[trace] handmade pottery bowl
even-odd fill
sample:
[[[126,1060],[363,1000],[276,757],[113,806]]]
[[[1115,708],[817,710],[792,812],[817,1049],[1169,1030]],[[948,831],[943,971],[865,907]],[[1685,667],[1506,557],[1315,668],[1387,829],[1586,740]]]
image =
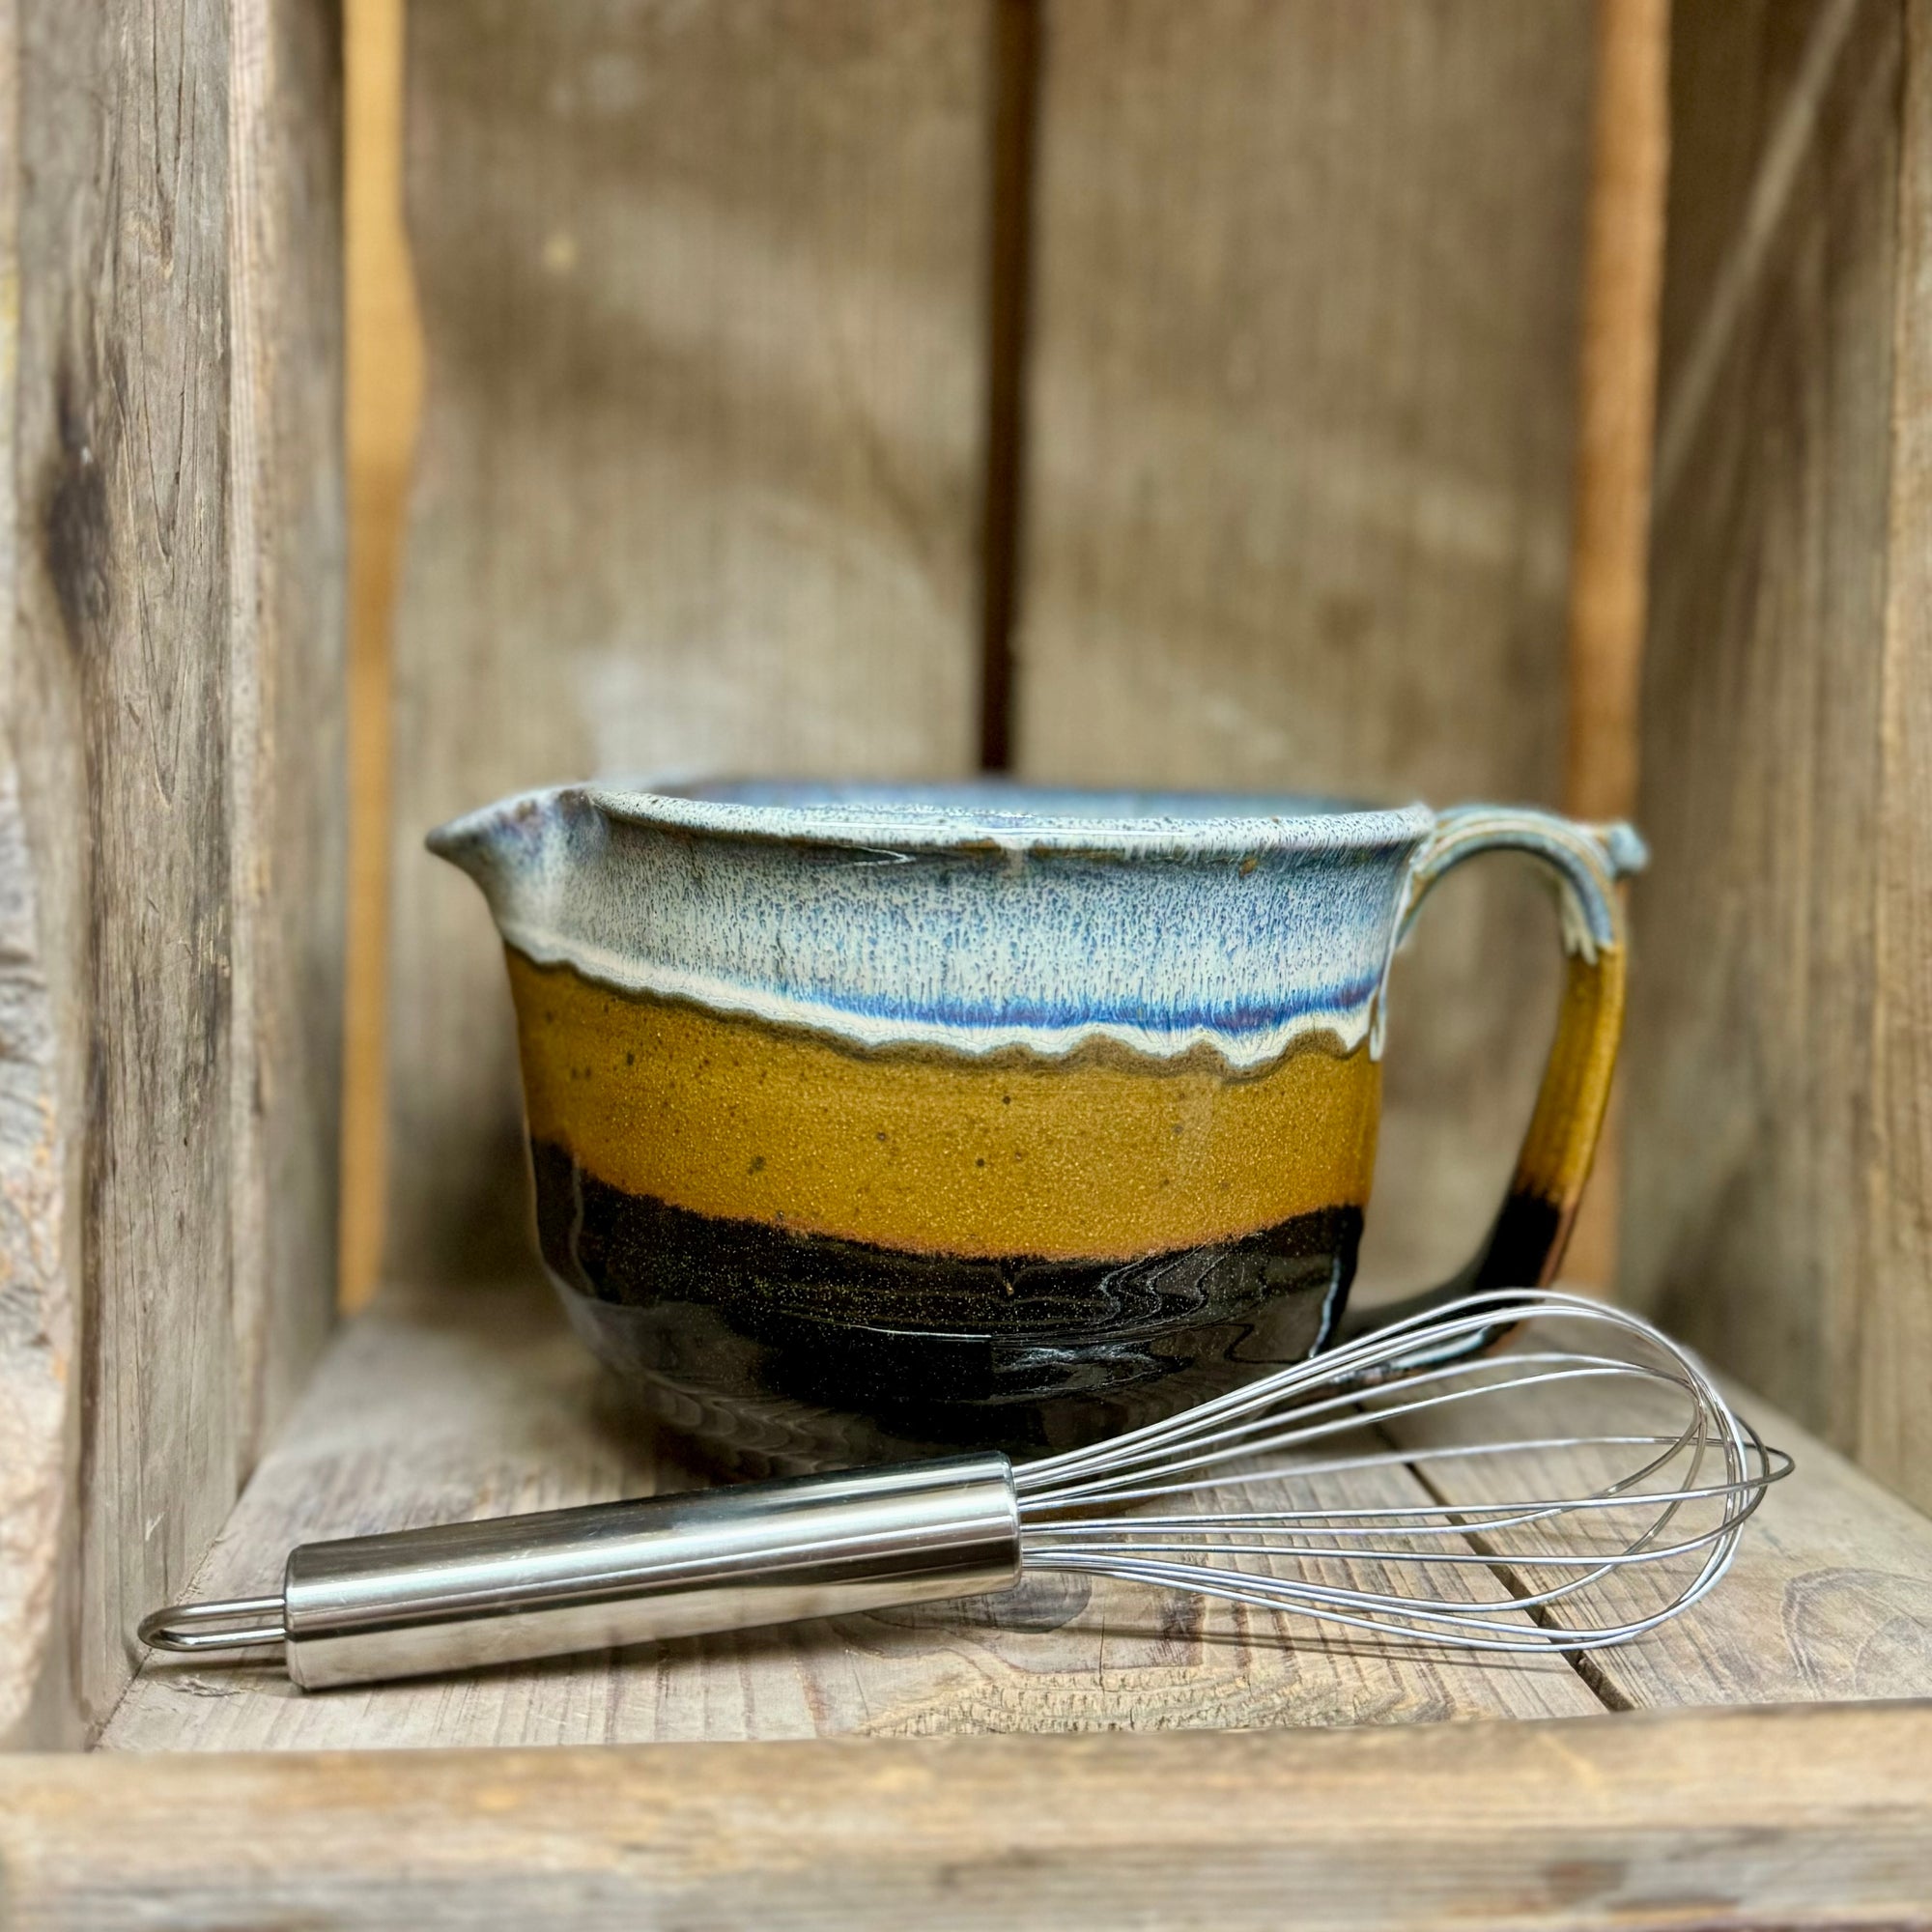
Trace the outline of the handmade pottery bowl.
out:
[[[1435,879],[1477,851],[1515,848],[1547,867],[1560,896],[1570,972],[1557,1037],[1512,1189],[1488,1243],[1456,1287],[1544,1282],[1557,1264],[1598,1133],[1620,1029],[1625,949],[1614,879],[1642,859],[1636,836],[1520,810],[1361,810],[1305,799],[1056,792],[989,782],[934,786],[748,783],[659,792],[589,783],[519,796],[442,827],[429,844],[481,884],[505,942],[518,1022],[541,1253],[580,1332],[668,1419],[741,1463],[802,1465],[948,1445],[1070,1446],[1176,1410],[1322,1348],[1341,1321],[1373,1179],[1387,967],[1406,921]]]

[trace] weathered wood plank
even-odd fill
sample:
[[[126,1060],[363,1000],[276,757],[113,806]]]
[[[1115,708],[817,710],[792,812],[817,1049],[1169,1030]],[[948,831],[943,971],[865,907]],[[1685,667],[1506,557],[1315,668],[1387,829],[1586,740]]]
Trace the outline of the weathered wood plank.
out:
[[[1919,741],[1929,662],[1918,646],[1925,403],[1925,16],[1888,0],[1801,6],[1687,5],[1678,14],[1652,629],[1647,653],[1641,816],[1657,860],[1634,901],[1645,967],[1634,981],[1626,1238],[1629,1293],[1718,1360],[1922,1504],[1932,1497],[1923,1393],[1932,1371],[1924,1285],[1923,912],[1928,843]]]
[[[241,1462],[244,1474],[306,1381],[331,1326],[334,1302],[344,957],[345,514],[342,447],[343,390],[340,16],[335,0],[252,0],[231,7],[230,297],[234,358],[230,394],[235,707],[232,749],[233,995],[236,1012],[232,1138],[236,1193],[234,1283]]]
[[[20,211],[21,332],[17,399],[21,594],[13,720],[36,885],[40,970],[56,989],[59,1237],[83,1341],[70,1367],[78,1399],[78,1577],[73,1693],[85,1718],[104,1718],[130,1667],[120,1629],[144,1595],[194,1567],[233,1501],[240,1449],[231,1294],[232,910],[229,835],[232,700],[229,522],[226,21],[203,0],[156,9],[131,58],[137,9],[22,5],[21,147],[34,171]]]
[[[1054,0],[1046,7],[1018,664],[1017,755],[1028,772],[1073,779],[1289,788],[1452,803],[1474,795],[1557,802],[1564,762],[1566,584],[1592,69],[1589,0],[1544,6],[1222,1]],[[1555,954],[1538,892],[1505,867],[1460,884],[1430,911],[1396,992],[1381,1170],[1363,1276],[1412,1287],[1462,1264],[1487,1227],[1520,1135],[1554,1007]]]
[[[1899,258],[1895,272],[1887,604],[1880,675],[1880,749],[1872,1053],[1874,1131],[1865,1237],[1860,1255],[1858,1387],[1849,1438],[1862,1463],[1925,1508],[1932,1509],[1932,578],[1925,533],[1932,527],[1932,9],[1917,0],[1905,8],[1905,65],[1898,193]]]
[[[1586,1655],[1578,1666],[1607,1703],[1619,1709],[1932,1696],[1932,1522],[1746,1390],[1732,1390],[1733,1400],[1764,1437],[1796,1458],[1795,1473],[1774,1487],[1747,1527],[1731,1571],[1714,1592],[1683,1616],[1628,1644]],[[1684,1422],[1682,1402],[1644,1402],[1641,1390],[1573,1386],[1512,1395],[1508,1428],[1525,1437],[1630,1430],[1647,1413],[1675,1432]],[[1523,1464],[1479,1461],[1421,1464],[1435,1492],[1453,1502],[1499,1501],[1525,1494]],[[1640,1570],[1615,1572],[1591,1587],[1582,1602],[1592,1618],[1637,1619],[1659,1607],[1659,1579]],[[1438,1409],[1396,1428],[1398,1441],[1415,1448],[1475,1441],[1499,1410]],[[1555,1484],[1605,1485],[1631,1470],[1633,1456],[1628,1452],[1574,1451],[1547,1461],[1536,1494],[1553,1493]],[[1558,1530],[1513,1532],[1506,1547],[1523,1553],[1577,1548],[1575,1520]],[[1678,1536],[1710,1527],[1714,1515],[1695,1504],[1674,1525]],[[1511,1572],[1525,1588],[1537,1586],[1531,1571]],[[1615,1531],[1631,1534],[1632,1519],[1618,1518]]]
[[[392,785],[392,639],[423,383],[422,343],[404,218],[403,163],[406,9],[403,0],[347,0],[344,6],[347,448],[351,529],[348,721],[351,802],[342,1115],[341,1300],[346,1310],[365,1306],[380,1279],[387,1157],[387,1096],[384,1072]]]
[[[422,856],[421,834],[440,819],[521,786],[611,771],[720,768],[951,774],[970,764],[976,735],[975,537],[982,412],[982,276],[989,32],[985,10],[934,0],[748,0],[699,7],[638,0],[534,9],[511,0],[434,0],[412,9],[411,211],[431,377],[397,641],[390,1271],[465,1279],[522,1263],[526,1252],[510,1023],[498,952],[474,889]]]
[[[0,1739],[64,1741],[74,1732],[64,1647],[51,1641],[71,1579],[72,1551],[64,1518],[73,1416],[69,1388],[75,1343],[75,1286],[63,1228],[66,1141],[60,1105],[59,1012],[48,958],[25,809],[35,779],[21,769],[36,748],[36,733],[23,733],[22,655],[12,615],[20,603],[16,399],[11,388],[0,401]],[[0,7],[0,284],[10,293],[0,307],[0,371],[19,370],[20,20],[13,0]]]
[[[1579,1683],[1556,1661],[1466,1660],[1324,1638],[1306,1626],[1107,1586],[1040,1577],[1007,1604],[940,1607],[435,1682],[303,1698],[272,1672],[150,1661],[102,1738],[107,1748],[250,1750],[689,1740],[1373,1722],[1725,1703],[1760,1704],[1932,1695],[1932,1523],[1752,1397],[1739,1396],[1747,1412],[1800,1463],[1752,1520],[1730,1577],[1692,1612],[1627,1647],[1587,1657]],[[261,1467],[196,1584],[197,1595],[250,1595],[274,1579],[287,1547],[307,1538],[591,1500],[702,1481],[626,1415],[544,1296],[504,1288],[393,1295],[347,1331],[288,1432]],[[1520,1393],[1510,1398],[1510,1426],[1525,1435],[1590,1427],[1595,1407]],[[1488,1500],[1511,1492],[1479,1464],[1429,1466],[1429,1481],[1452,1500]],[[1393,1471],[1349,1491],[1363,1504],[1422,1500],[1423,1489]],[[1418,1447],[1495,1417],[1449,1410],[1399,1438]],[[1654,1586],[1639,1578],[1599,1586],[1597,1608],[1655,1607]],[[1630,1421],[1633,1396],[1624,1389],[1600,1418],[1606,1429]],[[1571,1456],[1538,1478],[1580,1473]]]
[[[1567,757],[1563,798],[1566,810],[1595,821],[1628,817],[1635,810],[1640,672],[1644,629],[1657,354],[1667,173],[1670,0],[1596,0],[1597,67],[1577,434],[1576,502],[1569,591]]]
[[[84,8],[20,0],[6,61],[18,91],[18,352],[9,397],[16,582],[5,608],[9,892],[6,1327],[0,1406],[33,1439],[7,1471],[0,1623],[0,1732],[60,1742],[102,1721],[127,1682],[138,1607],[192,1572],[232,1504],[260,1429],[272,1422],[318,1344],[328,1312],[338,898],[333,888],[340,540],[334,369],[335,211],[331,13],[317,0],[171,0]]]
[[[1461,1717],[1577,1715],[1602,1707],[1558,1657],[1508,1664],[1363,1645],[1271,1616],[1070,1577],[1040,1577],[1005,1601],[923,1607],[441,1680],[303,1697],[272,1671],[152,1661],[103,1734],[106,1748],[172,1751],[598,1743],[1417,1721]],[[389,1297],[349,1327],[291,1426],[258,1471],[196,1586],[196,1595],[252,1594],[277,1577],[288,1546],[299,1540],[688,1487],[702,1478],[666,1460],[635,1419],[626,1416],[546,1294],[501,1287]],[[1398,1470],[1365,1476],[1348,1492],[1366,1504],[1423,1500],[1421,1488]]]
[[[1564,810],[1587,820],[1630,819],[1635,812],[1657,351],[1668,144],[1669,0],[1597,0],[1591,179],[1577,407],[1576,491],[1568,612],[1568,705]],[[1621,1187],[1622,1089],[1613,1088],[1588,1188],[1565,1253],[1565,1277],[1602,1291],[1614,1280]]]
[[[1353,1732],[693,1747],[656,1749],[0,1761],[0,1879],[16,1923],[28,1929],[325,1921],[336,1926],[702,1923],[821,1928],[1189,1925],[1349,1927],[1486,1928],[1932,1925],[1932,1707],[1911,1704]]]

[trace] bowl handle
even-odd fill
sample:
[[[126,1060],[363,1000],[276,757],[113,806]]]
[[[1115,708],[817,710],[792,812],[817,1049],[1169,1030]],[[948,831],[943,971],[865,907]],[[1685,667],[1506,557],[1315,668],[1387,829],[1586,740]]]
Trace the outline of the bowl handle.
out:
[[[1412,863],[1397,934],[1401,943],[1426,895],[1444,875],[1477,854],[1502,850],[1525,854],[1548,870],[1556,891],[1568,967],[1558,1022],[1533,1112],[1505,1201],[1481,1250],[1459,1274],[1443,1285],[1390,1306],[1364,1311],[1344,1323],[1345,1333],[1361,1333],[1457,1294],[1492,1289],[1546,1287],[1557,1273],[1598,1143],[1619,1045],[1625,992],[1628,939],[1617,881],[1641,868],[1648,856],[1639,836],[1626,823],[1592,826],[1535,810],[1473,805],[1444,812]]]

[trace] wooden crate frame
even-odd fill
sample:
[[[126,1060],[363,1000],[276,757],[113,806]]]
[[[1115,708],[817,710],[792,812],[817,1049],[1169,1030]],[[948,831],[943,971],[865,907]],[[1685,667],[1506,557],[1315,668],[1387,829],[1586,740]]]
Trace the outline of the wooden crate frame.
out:
[[[325,0],[8,0],[5,253],[19,293],[6,451],[14,619],[5,666],[5,1126],[0,1151],[0,1711],[18,1745],[79,1745],[113,1719],[150,1745],[176,1721],[154,1693],[127,1701],[130,1621],[301,1496],[331,1290],[343,824],[337,39]],[[1656,210],[1629,116],[1655,84],[1659,9],[1605,0],[1571,656],[1571,803],[1622,810],[1642,742],[1641,818],[1658,846],[1653,920],[1692,941],[1662,951],[1634,1025],[1627,1278],[1695,1338],[1908,1495],[1927,1500],[1923,1104],[1927,665],[1923,585],[1930,9],[1920,0],[1679,8],[1653,615],[1639,729],[1633,678],[1653,337],[1639,239]],[[22,1923],[469,1920],[1053,1923],[1382,1923],[1901,1924],[1932,1921],[1932,1706],[1923,1701],[1932,1527],[1807,1440],[1803,1536],[1734,1579],[1739,1617],[1767,1633],[1806,1588],[1902,1592],[1890,1621],[1826,1620],[1857,1656],[1783,1633],[1753,1658],[1747,1623],[1647,1692],[1641,1658],[1605,1679],[1612,1705],[1749,1698],[1758,1707],[1377,1729],[460,1751],[28,1755],[0,1757],[0,1903]],[[1022,181],[1042,15],[1030,0],[995,0],[996,70],[1021,91],[993,146]],[[994,418],[1020,409],[1025,288],[993,302]],[[353,1323],[328,1359],[338,1381],[384,1321],[433,1338],[439,1321],[404,1297]],[[990,582],[1019,453],[985,468]],[[1755,1138],[1744,1227],[1727,1123],[1744,1104]],[[1763,1056],[1741,1073],[1726,1020],[1742,1001]],[[989,595],[981,645],[1011,655],[1011,611]],[[380,606],[384,568],[364,533],[355,594]],[[1846,1010],[1806,998],[1823,961]],[[1749,920],[1715,915],[1762,884]]]

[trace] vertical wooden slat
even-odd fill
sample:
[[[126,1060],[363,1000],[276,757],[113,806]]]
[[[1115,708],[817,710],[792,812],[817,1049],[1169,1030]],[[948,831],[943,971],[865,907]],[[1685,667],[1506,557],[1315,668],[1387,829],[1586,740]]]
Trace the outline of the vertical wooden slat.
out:
[[[348,144],[345,168],[351,642],[349,664],[350,868],[341,1157],[343,1183],[340,1293],[345,1308],[361,1307],[375,1288],[381,1267],[387,1141],[384,1050],[391,823],[391,642],[409,482],[421,402],[422,350],[403,212],[405,0],[348,0],[344,12]]]
[[[1567,667],[1569,701],[1564,808],[1589,820],[1626,819],[1635,811],[1639,701],[1668,134],[1668,0],[1597,0],[1595,97],[1579,388],[1575,524],[1572,538]],[[1601,1139],[1592,1180],[1571,1236],[1564,1272],[1571,1283],[1606,1287],[1614,1277],[1623,1123],[1619,1085]]]
[[[48,924],[69,899],[61,872],[35,863],[26,811],[43,787],[57,790],[65,782],[64,757],[42,758],[48,736],[31,729],[31,661],[13,614],[23,602],[18,471],[22,168],[18,145],[23,45],[16,0],[5,0],[0,9],[0,1742],[66,1743],[78,1734],[69,1660],[55,1634],[71,1604],[74,1569],[66,1475],[76,1444],[71,1389],[77,1338],[77,1281],[65,1218],[69,1117],[63,1105],[60,1018],[49,960],[59,961],[70,935]]]
[[[979,602],[980,621],[980,765],[986,771],[1006,772],[1011,762],[1014,620],[1019,571],[1026,375],[1031,299],[1032,247],[1042,0],[993,0],[992,117],[986,295],[986,417],[981,496]]]
[[[128,1621],[151,1595],[185,1578],[232,1500],[241,1450],[233,1285],[230,1082],[233,1069],[229,355],[226,194],[229,87],[227,21],[210,0],[76,10],[29,2],[23,9],[22,146],[34,171],[22,209],[22,331],[19,398],[25,679],[19,737],[36,736],[26,836],[43,863],[42,932],[59,934],[42,959],[59,1012],[67,1226],[81,1301],[77,1492],[81,1625],[72,1670],[81,1713],[101,1719],[128,1674]]]
[[[1564,623],[1592,60],[1590,6],[1291,0],[1048,0],[1040,136],[1016,737],[1021,767],[1039,776],[1309,790],[1449,803],[1475,796],[1557,802],[1565,770]],[[1463,1262],[1492,1216],[1524,1122],[1552,1010],[1557,949],[1541,894],[1508,867],[1492,867],[1446,891],[1401,967],[1388,1050],[1388,1104],[1365,1275],[1411,1287]]]
[[[1874,1132],[1866,1210],[1870,1225],[1858,1262],[1859,1378],[1848,1435],[1864,1465],[1925,1508],[1932,1509],[1932,4],[1910,0],[1904,9],[1904,57],[1897,196],[1897,262],[1893,305],[1888,582],[1880,673],[1879,779],[1872,1060]]]
[[[43,1428],[1,1527],[0,1732],[64,1742],[101,1722],[127,1682],[138,1612],[185,1582],[226,1514],[257,1443],[312,1354],[330,1309],[335,1043],[339,997],[339,504],[333,14],[314,0],[160,0],[82,8],[22,0],[17,17],[19,337],[11,388],[16,592],[7,605],[8,883],[5,1346],[0,1354],[0,1410],[58,1425],[52,1464]]]
[[[1912,949],[1925,879],[1917,733],[1928,667],[1917,642],[1922,385],[1922,189],[1901,166],[1921,155],[1922,81],[1903,78],[1923,53],[1897,0],[1681,0],[1673,26],[1671,176],[1650,634],[1645,660],[1640,818],[1652,839],[1655,866],[1634,894],[1640,953],[1633,999],[1623,1275],[1631,1293],[1754,1386],[1921,1499],[1932,1496],[1918,1421],[1931,1362],[1924,1350],[1918,1037],[1924,967]]]
[[[1626,817],[1635,809],[1639,678],[1644,623],[1657,348],[1668,149],[1668,47],[1670,0],[1597,0],[1597,69],[1578,408],[1577,484],[1569,601],[1569,706],[1564,809],[1591,820]]]
[[[973,764],[978,718],[977,521],[980,502],[991,22],[985,8],[937,0],[729,0],[698,7],[637,0],[532,8],[516,0],[421,0],[411,10],[411,213],[431,378],[397,640],[389,1265],[402,1273],[469,1275],[529,1264],[511,1030],[498,950],[474,887],[422,855],[421,834],[443,817],[518,787],[599,773],[707,768],[952,774]]]
[[[251,1465],[299,1391],[332,1321],[336,1265],[344,952],[344,775],[345,514],[343,479],[341,20],[333,0],[242,0],[231,6],[230,245],[232,528],[235,713],[232,723],[236,1044],[232,1103],[237,1195],[235,1274],[243,1469]]]

